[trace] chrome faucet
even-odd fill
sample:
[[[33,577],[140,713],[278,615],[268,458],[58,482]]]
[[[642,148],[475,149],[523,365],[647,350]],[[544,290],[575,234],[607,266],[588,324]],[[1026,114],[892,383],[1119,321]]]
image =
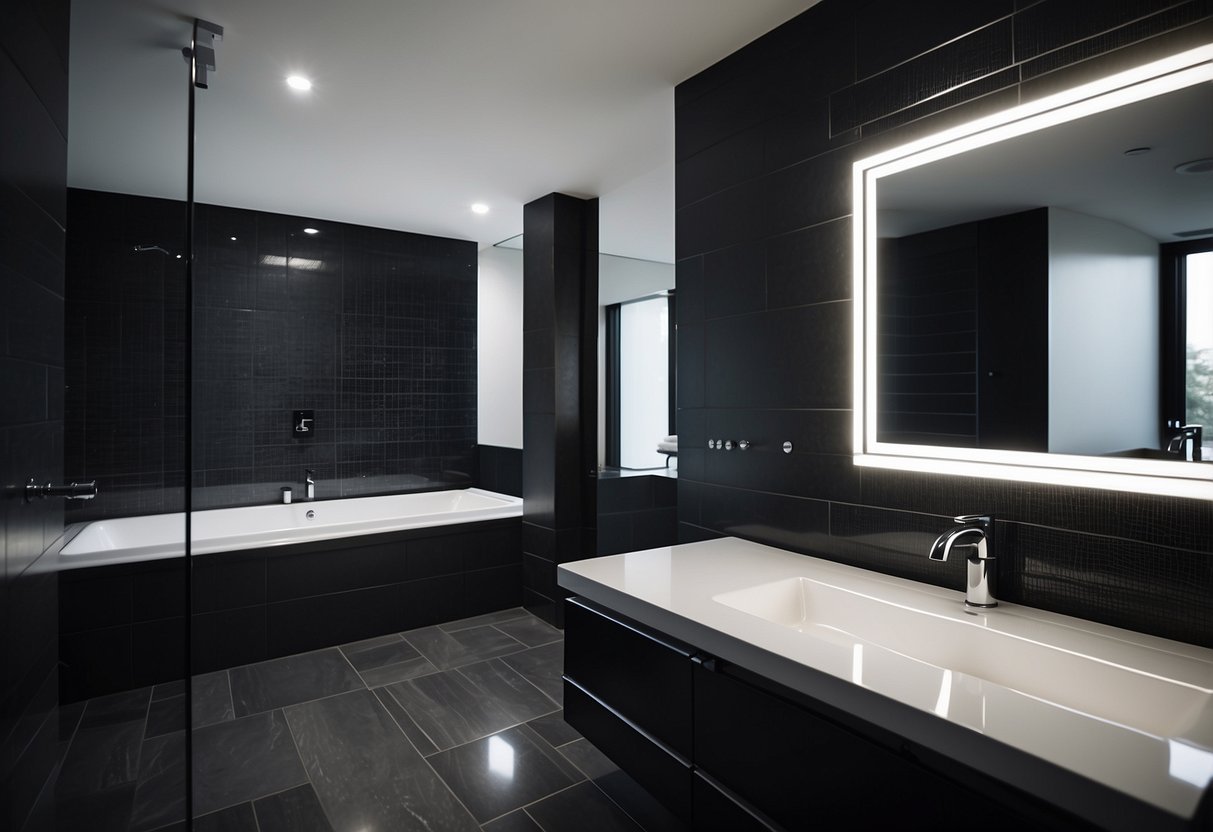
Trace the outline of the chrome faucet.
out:
[[[942,562],[947,560],[953,546],[965,546],[971,551],[966,555],[967,571],[965,609],[986,609],[998,606],[995,595],[997,582],[995,556],[989,551],[994,520],[991,515],[965,515],[955,517],[954,522],[960,526],[946,531],[935,540],[928,555],[930,559]]]
[[[315,482],[314,477],[315,471],[312,469],[305,469],[306,499],[311,500],[315,499]]]
[[[1192,444],[1191,461],[1202,462],[1202,433],[1203,425],[1192,425],[1186,425],[1176,428],[1179,432],[1172,437],[1167,448],[1167,452],[1180,455],[1184,459],[1188,458],[1184,452],[1186,443],[1190,440]]]

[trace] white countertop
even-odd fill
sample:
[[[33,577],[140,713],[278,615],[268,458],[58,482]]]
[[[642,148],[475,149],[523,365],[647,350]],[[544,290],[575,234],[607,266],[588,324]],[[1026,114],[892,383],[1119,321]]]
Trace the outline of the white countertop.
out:
[[[847,711],[1112,828],[1133,828],[1133,801],[1118,803],[1100,784],[1183,819],[1191,818],[1213,775],[1213,650],[1008,603],[978,615],[964,612],[961,593],[731,538],[572,562],[559,567],[560,586],[744,668]],[[959,627],[982,627],[1001,646],[1045,644],[1065,662],[1074,659],[1095,670],[1071,685],[1055,673],[1042,682],[1049,694],[1014,682],[1012,672],[966,673],[947,667],[938,650],[916,651],[904,632],[884,639],[868,620],[863,637],[853,627],[773,621],[722,603],[716,596],[794,578],[805,578],[900,609],[910,609],[947,634]],[[1009,748],[1045,760],[1079,777],[1058,777],[1056,769],[1025,764],[1025,757]],[[1178,693],[1174,703],[1155,693]]]

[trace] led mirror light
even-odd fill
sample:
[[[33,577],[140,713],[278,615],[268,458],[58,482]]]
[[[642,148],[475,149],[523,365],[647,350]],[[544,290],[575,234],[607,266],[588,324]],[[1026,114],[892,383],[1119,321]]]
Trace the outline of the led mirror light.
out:
[[[853,396],[854,463],[861,466],[1116,490],[1213,500],[1213,465],[1181,465],[1176,462],[892,443],[877,440],[877,182],[883,177],[1032,132],[1213,80],[1213,43],[1066,91],[908,143],[854,163],[853,170],[854,227],[853,232]]]
[[[295,90],[303,92],[310,91],[312,87],[312,81],[305,77],[300,75],[291,75],[285,79],[288,86]]]

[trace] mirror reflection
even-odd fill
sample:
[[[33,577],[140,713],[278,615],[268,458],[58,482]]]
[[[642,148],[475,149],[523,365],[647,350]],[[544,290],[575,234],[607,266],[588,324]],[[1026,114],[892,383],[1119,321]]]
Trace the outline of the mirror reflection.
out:
[[[1203,83],[887,175],[877,180],[877,440],[903,444],[1179,460],[1213,460],[1213,133],[1213,84]]]

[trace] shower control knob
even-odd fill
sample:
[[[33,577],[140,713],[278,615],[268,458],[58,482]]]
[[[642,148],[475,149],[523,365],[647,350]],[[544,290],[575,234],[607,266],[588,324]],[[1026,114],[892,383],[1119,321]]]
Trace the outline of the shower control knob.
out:
[[[782,451],[786,454],[791,454],[793,450],[793,446],[791,441],[785,441],[782,445]]]
[[[751,443],[747,440],[742,439],[738,443],[738,448],[743,451],[748,449],[751,447]]]
[[[725,450],[731,451],[734,447],[734,442],[731,440],[725,440],[724,445]]]

